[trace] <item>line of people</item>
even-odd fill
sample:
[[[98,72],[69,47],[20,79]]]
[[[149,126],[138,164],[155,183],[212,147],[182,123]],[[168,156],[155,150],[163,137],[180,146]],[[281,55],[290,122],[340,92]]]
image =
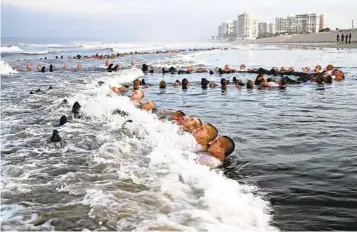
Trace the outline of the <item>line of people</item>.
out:
[[[351,33],[347,34],[346,32],[346,35],[342,33],[341,32],[341,37],[340,34],[337,34],[336,38],[337,42],[337,44],[351,44],[352,33],[351,35]]]

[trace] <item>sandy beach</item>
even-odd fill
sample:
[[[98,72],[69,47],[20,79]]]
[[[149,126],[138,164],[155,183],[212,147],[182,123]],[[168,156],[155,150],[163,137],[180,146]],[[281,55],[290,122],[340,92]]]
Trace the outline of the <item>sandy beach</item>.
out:
[[[254,40],[237,41],[233,43],[237,43],[262,44],[272,44],[285,46],[292,47],[313,47],[330,48],[353,49],[357,49],[357,29],[353,29],[351,30],[345,30],[325,32],[308,34],[296,35],[283,35],[275,37],[266,38]],[[351,44],[337,44],[336,39],[337,34],[342,34],[346,34],[351,33],[352,37]]]

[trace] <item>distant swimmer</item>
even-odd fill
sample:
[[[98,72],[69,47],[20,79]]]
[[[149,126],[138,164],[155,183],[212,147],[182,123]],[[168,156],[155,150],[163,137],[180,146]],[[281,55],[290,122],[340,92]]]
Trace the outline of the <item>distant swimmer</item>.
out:
[[[82,67],[82,65],[81,64],[77,64],[77,68],[79,71]]]
[[[64,70],[68,70],[69,69],[67,64],[65,64],[63,68]]]
[[[246,69],[246,65],[244,64],[243,63],[240,67],[240,70],[243,71]]]
[[[108,67],[110,63],[110,60],[108,58],[105,62],[105,66],[107,66]]]
[[[51,64],[49,68],[49,71],[52,72],[54,71],[54,68],[52,64]]]
[[[64,147],[66,144],[62,139],[60,136],[58,131],[57,130],[53,130],[51,137],[46,141],[49,143],[54,143],[55,145],[59,144],[62,147]]]
[[[41,69],[41,72],[44,73],[45,73],[46,68],[45,67],[44,65]]]
[[[213,75],[214,73],[211,69],[209,72],[210,75]]]
[[[246,86],[247,89],[253,89],[254,88],[254,84],[252,80],[248,80]]]
[[[74,118],[81,118],[80,112],[81,106],[77,101],[76,101],[72,107],[72,113]]]
[[[32,70],[32,66],[29,64],[28,63],[26,67],[27,71],[31,71]]]
[[[182,83],[182,89],[188,89],[189,83],[187,79],[185,78],[184,78],[181,83]]]
[[[159,88],[162,89],[166,89],[166,83],[163,79],[161,82],[160,80]]]
[[[128,91],[129,90],[129,86],[128,85],[124,85],[120,87],[111,87],[112,91],[113,91],[118,94],[124,93]]]
[[[139,79],[135,79],[133,82],[133,89],[136,90],[140,89],[140,80]]]
[[[37,71],[41,72],[39,71],[41,71],[41,67],[42,67],[39,63],[37,66]]]
[[[61,126],[68,122],[67,119],[67,118],[64,114],[60,119],[59,125]]]

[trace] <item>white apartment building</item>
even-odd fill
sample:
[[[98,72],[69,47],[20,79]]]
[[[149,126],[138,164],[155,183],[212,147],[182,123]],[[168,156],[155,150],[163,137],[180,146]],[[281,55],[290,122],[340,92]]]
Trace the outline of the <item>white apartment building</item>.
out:
[[[318,15],[315,13],[310,13],[308,14],[300,14],[295,16],[281,17],[277,17],[275,20],[276,32],[279,33],[288,33],[292,34],[299,33],[314,33],[319,32],[320,29],[322,29],[326,27],[325,20],[325,15],[323,14]]]
[[[233,33],[235,38],[238,37],[239,23],[239,21],[237,20],[235,20],[233,21],[234,29]]]
[[[243,39],[256,39],[256,38],[258,35],[258,26],[257,21],[255,17],[245,12],[245,13],[242,14],[238,16],[238,32],[237,37]]]
[[[297,33],[297,29],[295,28],[297,28],[296,19],[294,16],[288,16],[286,19],[286,32],[291,34],[295,34]]]
[[[309,14],[301,14],[294,16],[296,17],[297,27],[297,32],[300,33],[314,33],[319,32],[320,26],[320,15],[318,15],[315,13],[311,13]]]
[[[261,22],[259,23],[258,24],[258,36],[264,35],[268,33],[268,23],[266,22]]]
[[[218,27],[218,39],[222,39],[223,37],[223,32],[222,25],[221,25],[219,26]]]
[[[275,21],[276,33],[286,33],[287,31],[287,18],[283,17],[276,17]]]
[[[275,25],[274,23],[266,22],[262,22],[258,23],[258,36],[268,34],[275,34]]]
[[[273,34],[277,33],[276,32],[275,25],[274,23],[268,23],[268,31],[266,32]]]
[[[319,26],[319,30],[323,29],[327,27],[326,24],[326,18],[324,14],[320,14],[319,17],[319,21],[320,25]]]

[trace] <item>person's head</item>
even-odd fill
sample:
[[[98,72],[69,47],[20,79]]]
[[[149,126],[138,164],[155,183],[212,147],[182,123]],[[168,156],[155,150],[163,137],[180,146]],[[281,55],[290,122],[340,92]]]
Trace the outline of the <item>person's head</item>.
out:
[[[176,85],[180,86],[181,84],[182,83],[178,80],[176,80],[174,84],[175,85]]]
[[[144,97],[144,92],[141,90],[136,90],[132,92],[131,99],[136,102],[140,102]]]
[[[147,102],[146,102],[140,105],[140,108],[144,110],[150,111],[151,110],[155,110],[156,108],[156,103],[153,101],[149,101]]]
[[[330,71],[334,69],[333,65],[329,64],[328,66],[327,64],[326,71]]]
[[[248,80],[246,85],[247,89],[253,89],[253,85],[254,87],[253,82],[252,80]]]
[[[197,129],[202,126],[202,121],[197,117],[186,117],[188,118],[184,119],[183,123],[184,129],[183,127],[184,131],[192,131],[196,129]]]
[[[220,136],[222,137],[219,137],[210,143],[209,146],[208,150],[211,154],[217,158],[222,161],[233,152],[235,148],[235,144],[233,140],[229,137],[225,136]]]
[[[207,87],[209,83],[209,82],[206,78],[202,78],[201,81],[201,88],[206,89],[207,89]]]
[[[290,72],[294,72],[294,67],[289,67],[288,71]]]
[[[315,68],[315,72],[320,72],[322,68],[321,69],[321,65],[316,65]]]
[[[144,86],[146,85],[145,79],[142,79],[140,84]]]
[[[163,79],[161,82],[160,80],[159,88],[161,89],[165,89],[166,87],[166,83]]]
[[[235,85],[237,81],[237,78],[234,76],[232,80],[232,81]]]
[[[187,79],[185,77],[182,81],[182,85],[183,87],[187,87],[189,83]]]
[[[240,70],[245,70],[246,69],[246,65],[244,64],[243,63],[240,67]]]
[[[337,81],[343,81],[345,78],[345,76],[343,72],[337,69],[335,69],[332,73],[333,77],[334,75],[334,80]]]
[[[268,82],[272,82],[273,81],[272,78],[268,78],[267,81]]]
[[[178,120],[182,119],[185,115],[185,113],[179,110],[175,112],[171,115],[171,117],[172,119],[177,121]]]
[[[262,81],[263,83],[264,80],[264,75],[262,74],[258,74],[255,81],[255,85],[260,85]]]
[[[216,128],[216,127],[209,123],[208,123],[206,124],[205,124],[200,127],[193,132],[193,135],[197,141],[197,142],[203,146],[207,146],[209,142],[213,140],[217,137],[218,133],[218,131]]]

